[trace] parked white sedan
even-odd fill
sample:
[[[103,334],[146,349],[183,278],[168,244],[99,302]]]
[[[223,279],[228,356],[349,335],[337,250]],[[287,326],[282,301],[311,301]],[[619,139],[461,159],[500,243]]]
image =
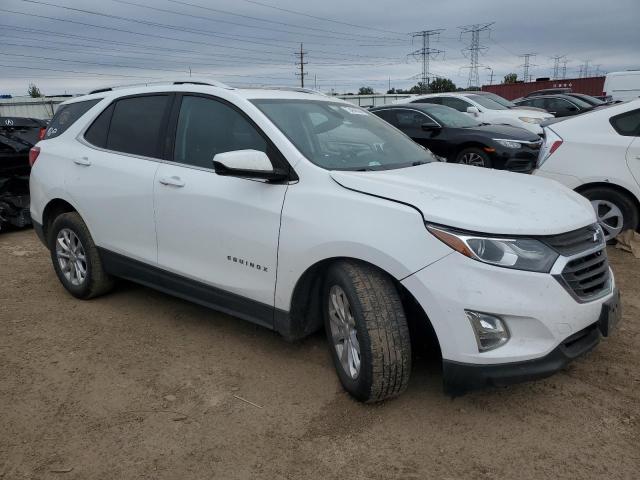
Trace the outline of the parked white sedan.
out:
[[[509,125],[524,128],[540,136],[544,132],[540,125],[543,121],[555,117],[550,114],[539,109],[510,109],[486,96],[470,92],[463,93],[442,93],[413,96],[399,100],[394,103],[428,103],[444,105],[470,115],[482,123],[501,125]]]
[[[545,142],[541,150],[538,167],[534,174],[554,179],[585,196],[591,201],[607,240],[611,240],[623,230],[640,228],[640,100],[635,100],[554,123],[545,127]]]

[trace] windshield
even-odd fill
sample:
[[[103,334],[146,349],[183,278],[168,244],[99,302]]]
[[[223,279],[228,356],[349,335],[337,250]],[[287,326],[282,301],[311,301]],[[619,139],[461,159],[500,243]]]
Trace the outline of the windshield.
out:
[[[570,95],[571,99],[575,104],[582,108],[589,108],[598,105],[602,105],[606,102],[603,102],[598,99],[591,97],[579,95],[573,94],[575,95]]]
[[[251,100],[288,138],[305,157],[318,166],[331,170],[382,170],[407,167],[437,160],[431,153],[381,119],[361,108],[342,103],[314,100],[269,99]]]
[[[496,94],[487,92],[489,93],[485,93],[481,96],[483,96],[492,100],[496,102],[505,107],[510,108],[516,107],[516,105],[512,102]]]
[[[481,124],[468,115],[460,112],[452,108],[440,105],[431,105],[424,110],[427,114],[433,117],[437,122],[446,127],[459,128],[477,127]]]
[[[468,95],[467,98],[490,110],[506,110],[508,108],[495,101],[482,95]]]

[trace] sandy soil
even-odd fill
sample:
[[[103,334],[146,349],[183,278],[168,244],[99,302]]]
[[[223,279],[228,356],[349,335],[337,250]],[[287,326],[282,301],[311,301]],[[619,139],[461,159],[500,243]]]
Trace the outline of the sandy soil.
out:
[[[431,479],[640,478],[640,259],[610,248],[611,260],[623,293],[624,319],[616,335],[563,371],[544,381],[474,393],[453,400],[442,395],[438,362],[417,359],[408,391],[398,399],[376,406],[359,405],[341,390],[322,335],[290,345],[272,332],[140,286],[122,282],[113,294],[87,302],[77,301],[65,292],[54,275],[48,254],[31,231],[0,233],[0,479],[189,479],[306,478]]]

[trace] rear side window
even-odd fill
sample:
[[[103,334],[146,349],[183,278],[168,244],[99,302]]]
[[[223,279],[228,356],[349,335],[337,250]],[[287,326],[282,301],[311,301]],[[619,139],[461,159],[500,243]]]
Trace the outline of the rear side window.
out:
[[[108,108],[103,111],[94,121],[85,134],[85,139],[90,143],[98,147],[106,148],[109,128],[114,107],[112,103]]]
[[[638,109],[615,116],[610,119],[611,124],[618,134],[625,136],[640,136],[640,109]]]
[[[261,151],[267,153],[267,142],[251,123],[246,118],[233,108],[222,102],[208,98],[191,96],[185,96],[182,100],[176,131],[174,154],[174,161],[189,165],[207,168],[213,168],[212,160],[215,154],[232,151],[250,149]]]
[[[160,136],[169,97],[168,95],[151,95],[138,97],[125,98],[117,101],[114,106],[106,142],[107,149],[130,154],[159,158],[161,149]]]
[[[45,134],[45,139],[52,139],[62,134],[74,123],[92,107],[103,99],[93,99],[91,100],[82,101],[60,106],[54,116]]]

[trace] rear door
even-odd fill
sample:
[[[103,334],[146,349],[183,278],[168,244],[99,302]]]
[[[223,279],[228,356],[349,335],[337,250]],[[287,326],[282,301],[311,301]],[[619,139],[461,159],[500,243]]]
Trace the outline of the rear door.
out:
[[[626,158],[627,164],[636,182],[640,187],[640,109],[636,109],[622,114],[617,115],[611,118],[610,122],[612,126],[618,134],[629,138],[630,144],[626,152]]]
[[[214,155],[225,152],[251,149],[265,152],[276,165],[279,155],[266,136],[235,106],[215,97],[184,94],[175,106],[180,109],[172,115],[171,137],[176,139],[167,156],[169,160],[159,168],[154,186],[159,267],[196,282],[185,295],[206,297],[207,301],[251,320],[271,326],[275,287],[280,216],[287,186],[260,180],[217,175],[212,162]],[[181,282],[180,288],[186,285],[186,280]]]
[[[89,227],[94,240],[99,247],[150,264],[156,264],[157,254],[153,199],[153,187],[154,177],[159,165],[172,94],[149,94],[118,99],[102,112],[87,129],[82,137],[86,147],[75,153],[70,160],[71,164],[67,178],[67,188]]]

